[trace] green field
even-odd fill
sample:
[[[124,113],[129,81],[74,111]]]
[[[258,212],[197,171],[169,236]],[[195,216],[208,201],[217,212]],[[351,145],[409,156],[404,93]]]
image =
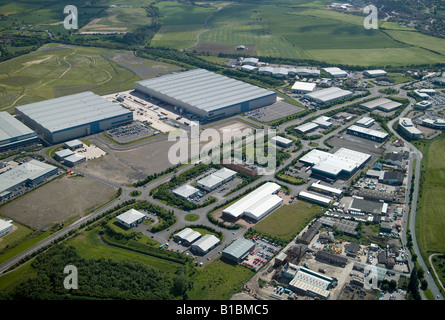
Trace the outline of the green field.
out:
[[[255,230],[277,237],[285,241],[289,241],[296,236],[296,233],[302,230],[306,224],[318,214],[324,212],[323,208],[317,205],[306,202],[305,201],[295,200],[294,202],[288,205],[283,205],[255,225]]]
[[[47,46],[40,50],[0,63],[0,111],[6,111],[13,112],[13,107],[33,102],[90,90],[101,95],[133,88],[134,82],[141,79],[131,71],[102,56],[103,49],[79,47]]]
[[[418,210],[416,227],[418,240],[423,252],[445,252],[445,235],[443,231],[445,227],[445,212],[443,209],[445,206],[445,164],[443,160],[445,153],[445,136],[442,135],[430,142],[426,142],[426,147],[422,150],[424,154],[424,158],[421,165],[424,169],[424,179],[421,187],[421,196],[419,199],[420,210]]]

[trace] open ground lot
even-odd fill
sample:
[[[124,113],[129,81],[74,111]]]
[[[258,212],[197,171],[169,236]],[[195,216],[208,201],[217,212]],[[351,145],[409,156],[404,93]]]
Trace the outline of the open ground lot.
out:
[[[0,208],[0,215],[6,216],[27,226],[38,229],[52,226],[57,223],[63,223],[71,219],[76,219],[82,217],[95,208],[111,199],[116,194],[117,189],[86,177],[64,176],[42,186],[23,196],[11,202],[6,204]]]
[[[303,108],[281,101],[279,101],[271,105],[253,110],[245,113],[245,115],[249,116],[259,121],[263,122],[267,122],[275,120],[298,112],[303,110]]]

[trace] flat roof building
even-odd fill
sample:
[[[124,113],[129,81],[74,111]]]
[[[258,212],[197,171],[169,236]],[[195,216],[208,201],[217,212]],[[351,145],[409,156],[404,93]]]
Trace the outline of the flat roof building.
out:
[[[351,91],[338,88],[339,87],[332,87],[324,89],[305,94],[304,97],[305,98],[312,101],[316,102],[320,104],[325,104],[344,99],[349,97],[353,94]]]
[[[63,164],[69,167],[73,167],[81,163],[86,161],[86,157],[78,154],[74,154],[67,157],[63,159]]]
[[[12,220],[8,220],[0,219],[0,237],[2,237],[6,235],[8,233],[13,231],[13,224]]]
[[[220,243],[220,240],[214,235],[210,234],[206,234],[198,240],[194,242],[191,246],[191,249],[199,254],[206,254]]]
[[[199,189],[196,188],[187,184],[185,184],[173,190],[172,189],[173,194],[174,194],[188,200],[189,198],[193,197],[199,193]]]
[[[293,142],[292,140],[279,136],[275,136],[270,139],[276,142],[274,143],[279,146],[284,147],[286,148],[291,146]]]
[[[440,118],[436,118],[432,119],[428,118],[426,119],[422,119],[421,124],[423,126],[429,127],[434,129],[443,130],[445,129],[445,120]]]
[[[360,119],[354,123],[359,126],[367,128],[371,126],[375,123],[375,120],[372,118],[368,117],[364,117]]]
[[[333,125],[331,121],[331,117],[321,116],[317,118],[313,120],[312,119],[312,123],[314,123],[325,129],[328,128],[329,128]]]
[[[325,197],[312,193],[304,191],[301,191],[298,195],[298,197],[304,200],[318,204],[324,206],[329,206],[333,199]]]
[[[66,158],[70,156],[74,155],[74,152],[68,149],[63,149],[56,152],[55,151],[55,156],[54,156],[57,161],[62,161]]]
[[[238,219],[243,215],[250,211],[254,211],[255,215],[250,212],[250,217],[252,218],[257,217],[262,218],[273,210],[276,205],[276,202],[272,201],[265,203],[263,207],[259,208],[256,205],[260,200],[279,191],[281,188],[281,186],[275,183],[271,182],[267,182],[261,186],[253,191],[230,206],[223,210],[223,213],[233,219]]]
[[[71,150],[75,150],[83,147],[83,142],[77,139],[73,139],[75,140],[71,140],[64,143],[65,148],[67,148]]]
[[[295,73],[299,76],[306,77],[319,77],[320,75],[320,70],[308,68],[296,68],[296,69]]]
[[[294,128],[296,131],[301,133],[306,134],[315,130],[320,126],[318,124],[311,122],[309,122],[298,126]]]
[[[35,131],[50,143],[55,144],[80,137],[100,132],[111,128],[115,126],[133,121],[133,112],[128,110],[97,95],[92,92],[85,92],[66,96],[24,105],[14,108],[18,118]]]
[[[386,71],[379,69],[375,70],[367,70],[363,72],[364,75],[368,77],[373,78],[382,76],[386,76]]]
[[[26,185],[30,185],[34,186],[42,182],[46,179],[58,173],[58,168],[54,166],[33,159],[29,161],[10,170],[0,174],[0,194],[14,189]]]
[[[246,112],[255,109],[270,105],[276,102],[277,95],[275,92],[224,76],[202,69],[196,69],[188,71],[179,72],[141,81],[135,83],[135,89],[138,91],[177,107],[181,110],[195,114],[208,120],[212,120]]]
[[[355,125],[353,125],[348,128],[347,129],[347,133],[353,135],[361,137],[367,139],[379,142],[382,142],[386,140],[389,136],[386,132],[370,129],[368,128]]]
[[[11,149],[21,146],[34,144],[39,142],[39,139],[36,133],[14,117],[7,112],[0,112],[0,151]]]
[[[341,189],[335,188],[329,186],[323,185],[319,182],[315,182],[317,183],[313,183],[310,187],[311,190],[324,194],[337,197],[341,196],[343,192]]]
[[[313,92],[316,86],[316,83],[304,82],[296,81],[293,85],[291,89],[292,92],[295,93],[306,93]]]
[[[300,159],[301,162],[311,165],[312,173],[328,177],[329,178],[336,179],[341,175],[350,176],[372,157],[370,155],[360,152],[345,148],[341,148],[332,154],[327,152],[315,149],[311,151]]]
[[[399,108],[402,104],[398,102],[385,98],[379,98],[360,104],[360,107],[368,111],[373,111],[377,109],[386,112],[390,112]]]
[[[236,174],[236,171],[231,170],[227,168],[222,168],[214,173],[207,176],[197,181],[197,183],[198,187],[210,192],[211,191],[217,188],[223,184],[235,178]]]
[[[414,124],[410,118],[399,118],[398,127],[399,131],[407,138],[411,140],[421,139],[422,133],[419,129],[416,128]]]
[[[146,215],[134,209],[129,209],[129,210],[116,217],[117,222],[123,225],[128,228],[131,228],[136,226],[140,223],[146,219]]]
[[[239,262],[245,258],[255,247],[255,243],[252,241],[248,239],[243,238],[239,238],[233,242],[222,251],[222,256],[230,260],[237,262]]]
[[[322,68],[322,70],[329,74],[331,77],[336,78],[341,78],[346,77],[348,76],[347,72],[337,67],[328,67],[326,68]]]

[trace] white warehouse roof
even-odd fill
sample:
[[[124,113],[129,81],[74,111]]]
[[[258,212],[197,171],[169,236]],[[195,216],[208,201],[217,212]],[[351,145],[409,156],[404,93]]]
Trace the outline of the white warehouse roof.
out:
[[[144,214],[134,209],[129,209],[129,210],[118,216],[115,218],[129,225],[133,225],[132,224],[145,216]]]
[[[244,213],[245,215],[258,221],[264,217],[275,209],[283,203],[283,199],[276,195],[272,194],[269,194],[258,200],[255,204],[249,207]]]
[[[198,232],[190,228],[186,228],[174,235],[184,241],[191,243],[201,237],[201,234]]]
[[[356,132],[362,134],[379,139],[385,139],[389,136],[388,135],[386,132],[370,129],[355,125],[353,125],[349,127],[348,130]]]
[[[270,182],[266,182],[265,184],[250,193],[233,204],[227,208],[223,210],[223,213],[227,214],[235,218],[239,217],[247,211],[259,201],[265,197],[274,193],[281,189],[280,185]]]
[[[196,188],[187,184],[186,184],[177,188],[172,191],[174,194],[184,198],[188,198],[198,193],[199,191],[200,190]]]
[[[326,72],[332,76],[335,77],[342,77],[347,76],[347,72],[337,67],[329,67],[321,69]]]
[[[308,123],[304,124],[303,124],[299,126],[295,127],[295,130],[302,132],[300,133],[305,133],[313,130],[319,127],[319,125],[315,123],[311,122]]]
[[[141,81],[135,83],[135,88],[143,92],[149,91],[154,95],[156,94],[168,98],[177,105],[187,106],[195,108],[208,113],[240,104],[244,102],[271,96],[276,97],[276,93],[247,83],[224,76],[202,69],[196,69],[188,71],[179,72]]]
[[[304,97],[305,98],[313,100],[319,103],[329,103],[329,102],[348,97],[352,95],[352,92],[348,90],[341,89],[337,87],[332,87],[324,89],[305,94]]]
[[[215,235],[209,234],[207,234],[192,244],[192,247],[197,248],[203,252],[206,252],[213,247],[219,243],[220,241]]]
[[[316,85],[315,83],[305,82],[296,81],[292,87],[291,91],[307,92],[311,92],[315,89]]]
[[[9,141],[11,139],[23,138],[28,137],[36,136],[36,133],[18,120],[13,116],[7,112],[0,112],[0,145],[3,145],[2,141]]]

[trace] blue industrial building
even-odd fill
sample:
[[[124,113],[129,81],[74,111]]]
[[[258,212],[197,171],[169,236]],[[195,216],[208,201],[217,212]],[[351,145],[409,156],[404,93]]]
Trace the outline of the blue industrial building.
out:
[[[33,145],[39,142],[39,139],[36,133],[7,112],[0,112],[0,151],[11,150],[22,146]]]

